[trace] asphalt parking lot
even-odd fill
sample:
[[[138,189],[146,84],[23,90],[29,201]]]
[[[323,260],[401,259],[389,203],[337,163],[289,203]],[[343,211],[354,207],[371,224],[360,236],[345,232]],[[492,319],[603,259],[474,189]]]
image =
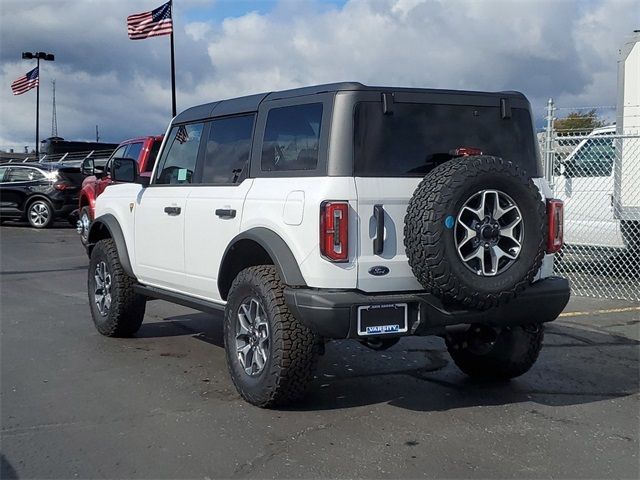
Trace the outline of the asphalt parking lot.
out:
[[[149,302],[145,322],[135,339],[111,339],[100,336],[91,324],[86,293],[86,256],[73,229],[62,227],[43,231],[8,224],[0,228],[1,422],[2,478],[234,478],[355,477],[540,478],[638,478],[640,313],[638,303],[574,298],[563,317],[549,326],[539,362],[527,375],[509,383],[484,384],[470,381],[453,366],[440,339],[407,338],[386,352],[373,352],[351,341],[328,343],[308,400],[296,408],[263,411],[242,401],[230,382],[223,357],[221,319],[159,301]]]

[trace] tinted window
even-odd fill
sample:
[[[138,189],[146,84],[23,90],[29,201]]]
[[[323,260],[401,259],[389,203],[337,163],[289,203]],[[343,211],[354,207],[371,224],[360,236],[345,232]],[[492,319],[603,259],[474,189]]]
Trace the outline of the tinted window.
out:
[[[321,103],[310,104],[275,108],[269,111],[266,124],[262,154],[261,165],[262,171],[314,170],[317,166],[321,123],[323,107]]]
[[[0,182],[6,181],[4,180],[4,176],[8,169],[8,167],[1,167],[0,165]]]
[[[212,121],[209,137],[207,143],[206,155],[202,175],[202,183],[236,183],[247,165],[251,147],[251,141],[254,119],[253,115],[242,116],[220,119]]]
[[[154,141],[154,142],[149,153],[149,156],[146,163],[144,171],[147,172],[151,172],[155,165],[160,147],[161,145],[161,141]]]
[[[27,182],[32,181],[39,180],[44,178],[44,176],[39,170],[31,168],[11,168],[8,174],[8,178],[4,181],[11,182]]]
[[[355,172],[356,176],[423,176],[439,164],[452,158],[450,152],[460,147],[474,147],[480,149],[484,154],[498,156],[518,163],[532,175],[537,174],[539,164],[529,110],[513,108],[511,119],[501,119],[500,108],[450,105],[395,103],[391,115],[384,115],[381,102],[364,102],[357,105],[354,120]]]
[[[156,175],[156,184],[187,184],[191,183],[196,163],[201,136],[204,123],[198,123],[173,127],[169,135],[168,141]]]
[[[593,138],[586,141],[580,149],[576,153],[573,158],[565,164],[565,170],[568,176],[579,177],[609,177],[612,173],[615,155],[614,140],[611,138]]]
[[[126,153],[126,157],[129,158],[133,159],[137,161],[139,160],[140,153],[142,149],[143,145],[143,143],[132,143],[134,144],[130,144],[128,149]]]

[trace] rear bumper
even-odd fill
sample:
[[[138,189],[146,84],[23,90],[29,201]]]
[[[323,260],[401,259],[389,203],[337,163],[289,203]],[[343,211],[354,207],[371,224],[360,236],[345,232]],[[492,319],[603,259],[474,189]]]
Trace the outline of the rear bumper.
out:
[[[297,318],[316,333],[326,338],[340,339],[351,338],[367,338],[358,334],[357,323],[358,306],[403,303],[408,304],[408,332],[402,334],[394,333],[375,336],[390,337],[405,335],[428,335],[441,334],[449,327],[460,325],[483,324],[497,327],[543,323],[555,320],[567,304],[570,296],[570,288],[567,279],[556,277],[550,277],[536,282],[508,303],[483,311],[464,309],[458,306],[445,305],[437,298],[429,293],[419,292],[395,294],[368,294],[353,290],[335,290],[300,288],[285,288],[285,297],[287,304]]]

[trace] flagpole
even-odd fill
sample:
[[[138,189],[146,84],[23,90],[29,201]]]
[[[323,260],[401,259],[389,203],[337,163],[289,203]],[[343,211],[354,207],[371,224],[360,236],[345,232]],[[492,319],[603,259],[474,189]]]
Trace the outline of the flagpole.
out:
[[[175,64],[174,47],[174,43],[173,24],[172,27],[170,37],[171,59],[171,69],[172,103],[172,117],[175,117],[177,113],[176,110],[176,99],[175,76]],[[173,1],[171,0],[171,10],[172,24],[173,22]]]
[[[39,94],[40,76],[39,67],[40,59],[39,55],[37,59],[38,79],[36,89],[37,90],[36,97],[37,97],[36,102],[36,141],[35,150],[36,158],[39,162]]]

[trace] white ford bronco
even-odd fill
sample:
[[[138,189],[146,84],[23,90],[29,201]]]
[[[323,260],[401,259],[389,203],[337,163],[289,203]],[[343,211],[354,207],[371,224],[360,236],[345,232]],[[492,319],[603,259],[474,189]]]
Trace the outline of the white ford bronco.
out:
[[[553,199],[544,180],[528,100],[518,92],[488,93],[364,86],[358,83],[340,83],[256,95],[195,106],[177,115],[168,128],[151,178],[138,176],[134,160],[120,157],[112,162],[111,176],[118,182],[96,200],[96,218],[88,235],[88,292],[93,320],[101,335],[130,336],[141,327],[147,299],[163,299],[204,311],[223,311],[226,354],[231,377],[241,396],[252,404],[265,407],[294,402],[304,394],[326,339],[356,339],[372,349],[386,349],[406,335],[441,335],[455,363],[471,377],[510,379],[526,372],[535,362],[542,344],[544,323],[554,320],[569,301],[568,281],[552,276],[553,255],[562,245],[562,202]]]

